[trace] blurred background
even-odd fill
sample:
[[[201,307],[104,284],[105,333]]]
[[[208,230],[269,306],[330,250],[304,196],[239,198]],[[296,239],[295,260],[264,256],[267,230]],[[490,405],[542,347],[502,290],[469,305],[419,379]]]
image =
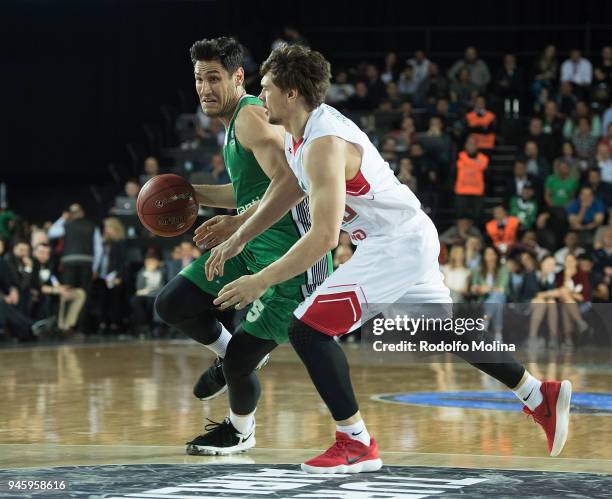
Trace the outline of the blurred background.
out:
[[[1,290],[0,338],[35,339],[41,331],[60,329],[66,334],[118,333],[147,334],[162,327],[152,315],[152,302],[159,287],[199,254],[187,233],[183,240],[154,238],[141,227],[135,215],[135,200],[141,185],[156,173],[175,172],[195,183],[227,183],[221,152],[223,125],[204,116],[198,106],[188,49],[196,39],[234,34],[247,48],[248,91],[259,94],[258,66],[277,42],[302,43],[321,51],[332,63],[333,80],[327,100],[366,130],[400,180],[414,190],[441,233],[443,270],[456,301],[468,300],[492,306],[510,302],[568,304],[551,317],[547,307],[524,337],[569,345],[609,343],[608,332],[598,333],[591,303],[610,303],[612,231],[609,225],[612,200],[612,110],[612,3],[604,1],[480,1],[378,2],[364,6],[347,1],[327,2],[122,1],[60,2],[25,0],[3,2],[1,38],[5,56],[0,187]],[[91,243],[87,260],[74,260],[75,248],[66,248],[65,224],[79,219]],[[348,261],[354,249],[346,235],[340,235],[334,265]],[[490,324],[495,334],[502,335],[502,321],[512,320],[505,315]],[[216,212],[202,209],[200,221]]]

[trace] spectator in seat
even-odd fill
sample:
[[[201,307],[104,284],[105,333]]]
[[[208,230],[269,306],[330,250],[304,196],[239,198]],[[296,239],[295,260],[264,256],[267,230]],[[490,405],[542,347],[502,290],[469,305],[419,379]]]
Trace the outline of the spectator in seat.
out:
[[[574,111],[576,103],[578,99],[574,93],[573,88],[571,83],[567,81],[562,81],[559,86],[559,89],[556,102],[561,117],[566,118],[570,116]]]
[[[527,140],[524,145],[524,156],[523,160],[526,165],[528,174],[532,175],[538,179],[541,180],[545,179],[550,172],[550,163],[541,155],[537,143],[532,140]]]
[[[403,100],[399,92],[397,84],[395,82],[391,82],[386,85],[385,90],[384,102],[388,102],[391,110],[397,110],[402,105]]]
[[[469,218],[457,218],[455,224],[444,231],[440,236],[440,241],[449,246],[465,246],[469,237],[475,237],[481,239],[482,235],[479,229],[473,225],[473,221]]]
[[[429,75],[430,71],[431,62],[426,56],[424,51],[419,49],[415,51],[415,53],[413,57],[407,60],[407,64],[413,68],[414,76],[418,85]]]
[[[602,273],[594,269],[594,264],[593,259],[589,254],[585,253],[578,257],[578,266],[579,270],[588,276],[589,282],[589,287],[591,291],[591,302],[596,303],[610,303],[610,280],[605,277]]]
[[[451,155],[452,141],[449,134],[445,132],[442,119],[438,116],[432,116],[429,120],[429,126],[426,132],[416,133],[416,139],[424,148],[429,155],[440,165],[450,165]]]
[[[607,109],[603,114],[602,128],[606,136],[602,139],[603,142],[608,143],[609,147],[612,153],[612,100]]]
[[[588,170],[585,185],[591,188],[595,197],[603,203],[604,207],[609,209],[612,205],[612,184],[609,184],[602,181],[601,176],[601,170],[595,167]]]
[[[557,164],[557,171],[546,178],[545,189],[545,200],[548,207],[557,209],[561,208],[564,210],[574,197],[578,187],[578,183],[575,178],[571,177],[568,163],[561,159]]]
[[[538,264],[532,253],[528,251],[524,251],[519,254],[518,261],[522,267],[524,276],[523,283],[518,299],[518,303],[529,303],[536,295],[539,290],[539,287],[537,283],[537,270]]]
[[[604,276],[604,280],[608,287],[612,286],[612,226],[608,226],[603,230],[601,246],[593,251],[593,270]]]
[[[597,67],[602,70],[608,80],[612,82],[612,46],[608,45],[602,47],[601,52],[601,60]]]
[[[559,297],[565,341],[563,346],[572,349],[574,345],[573,338],[574,331],[579,335],[583,333],[588,329],[588,325],[583,319],[578,304],[589,302],[591,298],[589,280],[588,276],[578,268],[577,259],[575,255],[570,253],[565,256],[564,263],[564,269],[557,274],[555,283],[560,292]]]
[[[384,84],[387,84],[391,82],[397,82],[399,75],[399,67],[398,60],[396,52],[388,52],[385,56],[383,67],[383,71],[380,77]]]
[[[600,142],[597,146],[596,155],[594,161],[594,165],[598,168],[601,173],[601,180],[607,184],[612,189],[612,160],[609,149],[608,145],[604,142]]]
[[[595,198],[592,188],[589,186],[583,186],[580,191],[578,198],[571,202],[567,208],[567,212],[570,226],[572,230],[576,231],[579,237],[580,244],[584,246],[590,246],[592,244],[596,229],[603,223],[605,216],[605,207],[601,200]]]
[[[612,81],[606,74],[602,68],[597,67],[594,71],[593,79],[589,93],[589,100],[592,106],[599,111],[605,110],[612,97]]]
[[[379,71],[375,64],[368,64],[366,67],[366,83],[368,90],[368,94],[375,105],[376,105],[381,101],[385,94],[385,86],[380,77]]]
[[[523,312],[520,308],[515,307],[514,304],[521,303],[529,303],[536,294],[538,286],[535,274],[535,262],[532,256],[527,252],[515,254],[515,256],[506,260],[506,267],[508,270],[508,293],[507,300],[516,311]]]
[[[571,117],[566,118],[563,129],[563,135],[565,139],[571,139],[576,133],[580,119],[585,118],[589,121],[590,127],[590,131],[594,138],[599,138],[602,134],[602,125],[600,117],[595,113],[591,113],[586,102],[581,100],[581,101],[576,102],[574,110]]]
[[[63,251],[60,261],[63,267],[62,282],[69,287],[82,289],[88,293],[92,280],[92,269],[94,265],[98,265],[103,252],[102,236],[95,224],[86,218],[83,208],[78,204],[72,204],[67,212],[50,227],[48,233],[50,239],[64,238]]]
[[[53,309],[53,304],[52,295],[59,295],[59,281],[53,274],[50,265],[51,249],[48,244],[39,244],[34,247],[32,262],[32,276],[30,285],[32,298],[32,304],[30,316],[37,319],[46,318],[52,315]],[[58,292],[54,292],[53,282],[57,284]]]
[[[503,62],[502,66],[496,74],[494,82],[494,89],[495,93],[504,103],[504,108],[506,115],[514,114],[518,115],[520,107],[520,103],[523,93],[522,76],[521,71],[517,68],[516,56],[512,54],[506,54],[503,58]]]
[[[526,141],[533,141],[538,145],[538,149],[542,156],[550,163],[558,154],[558,142],[555,142],[553,136],[544,133],[542,120],[538,117],[535,117],[530,120],[529,124],[528,133],[526,137]]]
[[[418,85],[416,93],[416,102],[422,105],[433,105],[438,99],[445,98],[449,95],[449,81],[440,73],[439,66],[435,63],[431,63],[429,66],[428,74]]]
[[[472,271],[475,269],[479,268],[482,260],[481,248],[482,249],[482,237],[469,236],[466,241],[465,246],[465,258],[466,266]]]
[[[558,246],[560,236],[565,233],[568,227],[568,222],[566,210],[567,205],[572,201],[578,189],[578,183],[576,179],[570,176],[569,165],[563,160],[558,160],[554,173],[548,176],[545,183],[544,199],[546,211],[542,212],[538,217],[536,223],[539,230],[539,236],[541,243],[551,250]]]
[[[73,288],[60,284],[58,278],[54,275],[50,266],[51,249],[48,245],[40,244],[35,248],[33,255],[34,259],[34,275],[38,296],[34,318],[43,319],[51,316],[56,307],[55,297],[59,297],[59,301],[57,325],[59,330],[64,333],[74,332],[86,298],[85,291],[79,288]]]
[[[456,164],[455,199],[455,204],[458,217],[470,218],[476,222],[480,220],[485,187],[484,171],[488,168],[489,158],[478,150],[478,141],[470,134],[465,144],[465,150],[460,152]]]
[[[556,101],[550,100],[545,103],[543,112],[541,117],[542,123],[542,133],[547,136],[551,137],[553,142],[556,144],[560,144],[564,125],[564,121],[559,114]]]
[[[170,261],[166,262],[167,274],[167,281],[171,280],[174,277],[183,269],[189,265],[195,258],[195,252],[197,249],[190,241],[184,241],[175,247],[172,253]]]
[[[534,99],[537,99],[543,88],[550,91],[552,89],[557,78],[558,66],[556,55],[556,47],[553,45],[548,45],[544,50],[538,59],[535,66],[535,74],[534,81],[531,87],[532,94]]]
[[[575,154],[574,146],[571,141],[563,142],[561,150],[561,156],[557,159],[555,163],[558,164],[558,161],[561,160],[567,162],[570,172],[570,176],[579,181],[582,173],[583,168],[583,164],[586,165],[586,163],[578,159]]]
[[[551,255],[549,251],[538,244],[537,239],[537,233],[533,230],[528,230],[523,233],[520,241],[520,245],[524,250],[529,252],[535,255],[537,260],[540,261],[545,257]]]
[[[445,284],[449,287],[453,303],[461,303],[465,302],[469,287],[471,273],[470,269],[465,266],[465,251],[463,245],[453,245],[450,250],[449,256],[447,264],[441,267],[444,278]]]
[[[533,185],[529,182],[526,182],[522,188],[521,195],[512,197],[510,201],[510,215],[519,219],[521,230],[531,230],[534,226],[536,221],[538,210],[538,204],[535,198],[535,193]]]
[[[419,82],[415,76],[413,67],[410,65],[406,65],[399,77],[398,84],[398,89],[400,94],[405,98],[413,102]]]
[[[140,185],[136,179],[128,179],[124,185],[124,192],[117,196],[115,198],[114,204],[109,211],[111,214],[124,215],[132,215],[136,214],[137,198],[140,191]]]
[[[538,189],[535,187],[537,186],[536,177],[527,173],[527,168],[526,164],[521,158],[515,161],[513,169],[513,174],[511,178],[507,180],[504,195],[505,201],[508,205],[513,197],[520,197],[524,186],[529,183],[537,194]]]
[[[7,271],[9,272],[11,280],[17,288],[19,295],[19,301],[16,305],[22,313],[29,316],[32,303],[32,296],[30,292],[32,285],[32,280],[33,262],[30,253],[30,248],[29,244],[23,241],[17,241],[14,245],[11,253],[7,253],[4,257],[7,264]]]
[[[374,101],[369,94],[367,85],[364,82],[360,81],[355,84],[355,93],[348,98],[344,103],[344,108],[349,111],[369,111],[373,109],[374,105]]]
[[[598,139],[591,134],[591,126],[588,118],[583,117],[578,120],[578,128],[573,132],[572,141],[578,158],[588,164],[594,159]]]
[[[491,240],[493,245],[501,255],[505,255],[509,248],[517,242],[520,222],[518,218],[514,216],[509,216],[504,206],[500,205],[493,208],[493,219],[486,224],[486,231],[488,236]]]
[[[150,156],[145,159],[144,164],[144,173],[140,175],[139,179],[140,185],[143,185],[149,180],[155,176],[156,176],[160,173],[159,164],[157,158]]]
[[[30,341],[36,338],[40,334],[48,332],[52,329],[54,322],[53,318],[41,320],[36,322],[29,317],[18,308],[20,299],[17,282],[13,280],[14,276],[10,271],[7,263],[4,258],[0,258],[0,338],[7,336],[9,332],[14,335],[21,341]],[[4,243],[0,238],[0,255],[4,250]]]
[[[560,78],[561,82],[569,82],[580,88],[588,87],[592,81],[592,65],[590,61],[582,57],[580,50],[575,49],[570,52],[569,58],[564,61],[561,66],[561,73]]]
[[[409,187],[413,193],[417,194],[418,190],[417,191],[418,185],[417,179],[413,172],[413,165],[412,160],[408,157],[404,157],[399,160],[399,170],[397,174],[397,179],[403,184]]]
[[[397,153],[397,140],[393,137],[386,137],[381,144],[380,153],[383,159],[388,162],[390,167],[394,172],[398,170],[398,163],[399,157]]]
[[[554,257],[557,264],[557,269],[560,270],[562,269],[565,261],[565,257],[569,254],[571,254],[577,257],[578,256],[585,253],[585,249],[579,245],[579,240],[578,236],[576,232],[570,230],[565,234],[564,239],[564,246],[556,251],[554,254]]]
[[[400,128],[392,131],[389,136],[395,140],[394,150],[400,152],[406,152],[416,140],[416,130],[413,117],[406,116],[401,120]]]
[[[549,256],[541,260],[539,270],[536,275],[538,288],[538,291],[532,301],[529,329],[529,335],[528,346],[532,349],[538,347],[538,332],[541,324],[546,318],[548,327],[549,339],[548,343],[550,348],[558,348],[558,317],[557,300],[559,297],[559,291],[556,284],[555,261],[553,257]]]
[[[491,78],[487,64],[482,60],[478,58],[478,54],[475,48],[471,46],[467,47],[463,58],[455,62],[448,72],[449,79],[454,80],[458,80],[458,75],[462,69],[467,69],[470,81],[477,87],[477,90],[481,92],[485,90]]]
[[[425,151],[419,142],[415,142],[410,146],[409,156],[413,164],[416,177],[419,188],[419,198],[422,204],[423,210],[431,217],[435,219],[437,212],[440,188],[439,173],[438,166]]]
[[[164,277],[160,260],[153,254],[148,254],[144,261],[144,267],[138,272],[136,280],[136,291],[131,300],[131,306],[133,314],[133,325],[135,326],[137,334],[143,333],[152,328],[154,316],[154,303],[157,295],[164,285]]]
[[[468,68],[462,68],[459,72],[456,80],[451,83],[450,88],[450,93],[451,101],[456,104],[456,105],[460,111],[465,112],[474,102],[478,94],[478,88],[470,79]]]
[[[355,86],[348,82],[348,77],[346,71],[343,70],[336,73],[334,80],[331,84],[326,95],[326,102],[333,106],[342,106],[355,92]]]
[[[126,257],[125,230],[120,220],[114,217],[110,217],[104,220],[103,249],[103,255],[95,269],[101,294],[101,316],[100,329],[103,333],[108,330],[115,333],[119,331],[123,316],[122,306],[126,275]]]
[[[502,341],[503,321],[503,306],[506,302],[506,296],[508,289],[509,274],[505,265],[501,263],[499,255],[494,247],[489,246],[485,248],[480,268],[472,271],[470,289],[470,293],[476,297],[476,301],[483,304],[485,313],[489,319],[489,330],[494,336],[496,341]]]

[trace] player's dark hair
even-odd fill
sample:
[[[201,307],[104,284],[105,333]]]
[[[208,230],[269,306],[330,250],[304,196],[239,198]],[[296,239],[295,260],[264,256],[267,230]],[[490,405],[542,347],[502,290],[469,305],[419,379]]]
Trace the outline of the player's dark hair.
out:
[[[261,65],[260,72],[262,76],[269,73],[274,84],[284,91],[291,89],[296,89],[310,108],[314,108],[322,104],[330,84],[331,74],[330,64],[321,53],[300,45],[293,45],[283,44],[272,51],[267,60]]]
[[[191,60],[194,65],[199,61],[208,61],[215,60],[219,62],[227,72],[231,75],[239,68],[243,66],[244,50],[241,44],[234,37],[221,37],[212,39],[204,39],[197,41],[191,46],[190,51]]]

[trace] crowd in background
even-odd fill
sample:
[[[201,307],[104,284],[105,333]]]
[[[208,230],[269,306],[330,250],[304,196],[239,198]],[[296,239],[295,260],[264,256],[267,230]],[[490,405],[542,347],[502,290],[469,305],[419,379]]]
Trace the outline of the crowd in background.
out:
[[[454,302],[480,304],[489,318],[489,331],[504,340],[510,314],[504,304],[530,304],[514,314],[528,323],[527,340],[537,345],[572,347],[575,342],[586,343],[593,330],[592,303],[610,303],[612,272],[612,104],[612,47],[603,47],[598,58],[588,61],[577,49],[560,58],[551,44],[535,61],[520,61],[512,54],[505,54],[498,69],[492,72],[473,46],[466,49],[463,57],[444,69],[419,49],[405,61],[390,51],[379,65],[368,61],[353,67],[337,67],[326,101],[348,115],[369,135],[400,181],[417,194],[424,208],[440,228],[440,266]],[[225,132],[220,121],[206,117],[199,108],[193,115],[193,133],[181,134],[176,151],[195,154],[161,166],[157,158],[147,157],[139,177],[128,179],[99,226],[77,203],[69,206],[59,219],[31,227],[6,207],[0,213],[0,339],[9,335],[26,340],[44,334],[70,335],[84,333],[166,334],[153,312],[154,298],[163,285],[201,254],[188,238],[164,249],[134,221],[136,201],[141,185],[159,172],[172,171],[186,176],[193,183],[229,183],[221,152]],[[514,145],[510,171],[492,181],[496,147]],[[355,249],[348,234],[341,233],[333,261],[336,268],[349,260]],[[254,83],[257,64],[249,58],[250,81]],[[286,36],[295,43],[306,43],[300,35],[293,32]],[[135,249],[128,241],[143,237],[146,243]],[[185,130],[185,116],[177,119],[177,131]],[[209,154],[196,154],[204,146]]]

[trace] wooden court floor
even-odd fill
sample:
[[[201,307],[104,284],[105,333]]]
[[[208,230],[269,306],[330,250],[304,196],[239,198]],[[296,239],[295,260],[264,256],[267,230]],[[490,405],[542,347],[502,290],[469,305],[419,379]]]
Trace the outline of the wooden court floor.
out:
[[[157,463],[234,463],[239,464],[298,463],[331,444],[334,430],[327,412],[291,346],[279,347],[260,374],[263,390],[257,414],[257,449],[234,457],[195,457],[185,455],[184,443],[202,431],[206,418],[220,421],[227,413],[227,395],[206,403],[195,399],[191,392],[193,382],[213,358],[207,350],[192,341],[172,340],[0,349],[0,469],[68,465]],[[364,361],[363,353],[357,347],[347,347],[353,381],[369,431],[378,441],[385,464],[612,473],[612,415],[581,413],[572,415],[569,439],[560,458],[547,458],[545,437],[539,428],[520,412],[453,407],[433,407],[384,403],[374,399],[377,395],[398,392],[502,391],[502,386],[463,363],[373,364]],[[612,393],[612,366],[570,353],[530,361],[531,372],[544,378],[569,378],[576,392]]]

